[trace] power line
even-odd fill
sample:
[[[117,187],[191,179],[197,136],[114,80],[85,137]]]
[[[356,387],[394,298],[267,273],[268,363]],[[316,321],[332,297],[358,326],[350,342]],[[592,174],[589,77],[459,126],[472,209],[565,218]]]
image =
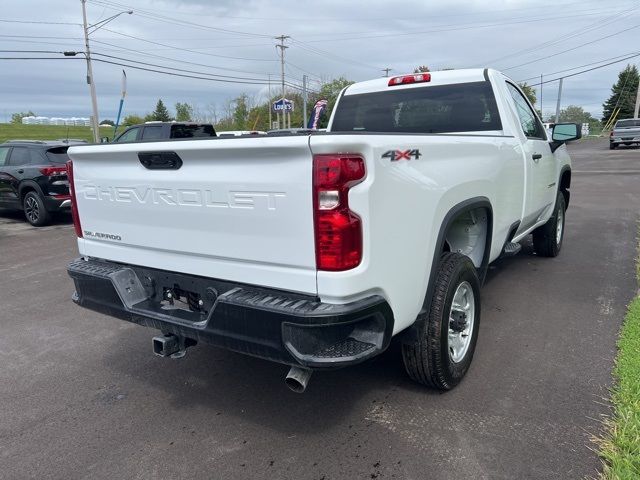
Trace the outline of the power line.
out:
[[[270,38],[270,35],[226,29],[197,23],[173,18],[158,14],[152,11],[142,9],[135,7],[136,15],[159,22],[167,23],[219,32],[221,33],[245,36],[255,37]],[[127,5],[115,2],[109,2],[102,0],[90,0],[90,3],[113,9],[129,9],[133,7]]]
[[[93,61],[121,66],[129,68],[151,72],[173,76],[188,78],[205,80],[222,83],[246,84],[253,85],[268,85],[268,81],[253,81],[231,80],[214,78],[183,74],[179,73],[162,71],[128,64],[101,59],[95,59],[94,57]]]
[[[125,51],[135,53],[147,57],[162,59],[162,60],[191,65],[196,66],[221,70],[239,73],[262,75],[268,75],[268,71],[267,73],[242,70],[225,67],[215,66],[183,60],[176,59],[164,56],[148,53],[144,51],[123,47],[106,42],[93,39],[91,42],[109,46],[118,47],[118,51]]]
[[[599,38],[582,44],[578,46],[569,49],[565,49],[561,51],[554,54],[548,55],[535,60],[528,61],[517,65],[501,69],[504,71],[510,70],[524,66],[554,57],[583,47],[620,34],[633,29],[640,27],[640,24],[616,32]]]
[[[169,66],[150,63],[120,57],[116,56],[93,52],[93,55],[120,60],[142,65],[149,66],[171,70],[187,73],[191,73],[201,75],[206,75],[216,77],[236,79],[247,80],[253,80],[268,81],[265,79],[257,79],[254,77],[244,77],[224,75],[216,74],[205,72],[182,69],[177,68]]]
[[[554,82],[560,80],[560,78],[567,78],[571,77],[592,71],[614,64],[622,62],[632,58],[640,56],[640,53],[638,53],[628,57],[595,67],[560,77],[529,85],[532,87],[539,86],[541,85]]]
[[[292,42],[300,48],[315,54],[329,58],[342,63],[343,62],[360,65],[366,68],[377,70],[379,69],[379,67],[370,65],[351,59],[337,55],[327,51],[322,50],[307,44],[306,42],[302,42],[292,37]]]
[[[5,19],[0,19],[0,22],[6,23],[29,24],[36,24],[59,25],[66,25],[81,26],[81,24],[77,23],[65,22],[61,22],[39,21],[15,20]]]
[[[624,61],[628,59],[633,58],[636,54],[640,54],[640,52],[630,52],[625,54],[612,57],[589,63],[577,66],[554,72],[550,73],[543,73],[542,75],[550,76],[589,66],[598,64],[609,61],[609,60],[620,59],[619,61]],[[520,83],[539,78],[539,74],[535,76],[516,81]],[[619,58],[624,57],[626,58]]]
[[[370,32],[362,32],[358,34],[353,34],[348,32],[332,34],[332,36],[314,40],[304,40],[308,43],[324,43],[329,42],[366,39],[375,38],[396,37],[455,31],[494,27],[508,25],[524,24],[550,20],[552,21],[566,19],[568,18],[573,19],[580,17],[584,17],[598,15],[602,15],[601,11],[594,13],[587,13],[562,16],[555,16],[539,18],[522,17],[526,19],[515,21],[512,19],[505,22],[499,22],[480,25],[473,24],[461,26],[457,24],[439,25],[434,27],[437,29],[413,31],[405,31],[389,33],[382,33],[374,31]],[[441,28],[443,27],[453,27],[451,28]],[[347,35],[342,37],[339,35]]]
[[[632,11],[638,8],[638,5],[626,10],[618,12],[603,21],[598,21],[560,36],[556,38],[531,47],[526,48],[492,60],[483,63],[483,65],[491,65],[502,60],[527,53],[542,49],[568,39],[573,38],[603,27],[619,20],[619,17],[624,14]]]
[[[275,62],[276,60],[272,59],[235,57],[231,56],[220,55],[209,53],[203,52],[199,52],[195,50],[184,48],[149,40],[139,37],[127,34],[110,29],[104,28],[103,30],[123,36],[129,38],[141,41],[148,43],[165,47],[176,50],[189,52],[218,58],[222,58],[235,60],[250,61]]]

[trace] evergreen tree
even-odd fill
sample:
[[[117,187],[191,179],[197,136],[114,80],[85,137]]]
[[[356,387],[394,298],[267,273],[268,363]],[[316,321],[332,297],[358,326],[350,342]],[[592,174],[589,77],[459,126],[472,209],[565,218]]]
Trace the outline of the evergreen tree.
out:
[[[627,65],[627,67],[619,73],[617,82],[612,87],[612,93],[608,100],[603,105],[603,114],[602,121],[603,125],[607,123],[616,109],[620,109],[616,119],[633,118],[635,102],[639,81],[639,73],[636,65]]]
[[[157,103],[154,111],[145,118],[148,121],[163,121],[165,122],[173,120],[168,110],[160,98]]]

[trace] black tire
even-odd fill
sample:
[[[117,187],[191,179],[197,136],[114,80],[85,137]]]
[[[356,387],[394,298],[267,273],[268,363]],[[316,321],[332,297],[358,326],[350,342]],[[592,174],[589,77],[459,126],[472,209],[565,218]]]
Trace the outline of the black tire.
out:
[[[610,150],[615,150],[617,147],[617,145],[613,143],[610,143],[610,147],[609,145]]]
[[[543,225],[534,230],[533,235],[533,244],[535,252],[539,255],[546,257],[556,257],[559,253],[561,249],[565,230],[565,211],[566,211],[564,195],[558,191],[553,216]],[[561,232],[558,240],[557,230],[560,212],[562,213],[560,219],[561,223]]]
[[[36,192],[30,191],[25,196],[23,200],[23,208],[27,221],[32,225],[36,227],[40,227],[49,223],[51,217],[50,213],[46,210],[43,200]]]
[[[417,320],[418,333],[416,342],[402,344],[402,353],[406,371],[413,380],[430,387],[442,390],[450,390],[460,382],[470,366],[476,346],[480,317],[480,282],[476,268],[468,257],[457,253],[446,252],[442,255],[438,267],[430,310],[419,316]],[[452,358],[449,345],[449,333],[452,320],[450,316],[454,296],[458,288],[465,281],[472,287],[474,313],[473,324],[470,328],[470,341],[464,355],[456,363]]]

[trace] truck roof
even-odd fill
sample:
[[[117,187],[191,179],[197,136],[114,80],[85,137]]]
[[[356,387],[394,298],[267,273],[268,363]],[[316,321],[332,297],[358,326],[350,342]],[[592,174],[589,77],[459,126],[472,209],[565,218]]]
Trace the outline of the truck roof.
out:
[[[444,70],[442,71],[428,72],[432,78],[428,82],[400,85],[389,87],[389,82],[392,78],[412,75],[416,74],[412,72],[399,75],[394,75],[356,83],[348,87],[344,94],[351,95],[376,92],[386,90],[389,88],[398,89],[423,87],[427,85],[440,85],[458,83],[476,82],[485,80],[487,78],[485,73],[488,69],[475,68],[477,69]]]

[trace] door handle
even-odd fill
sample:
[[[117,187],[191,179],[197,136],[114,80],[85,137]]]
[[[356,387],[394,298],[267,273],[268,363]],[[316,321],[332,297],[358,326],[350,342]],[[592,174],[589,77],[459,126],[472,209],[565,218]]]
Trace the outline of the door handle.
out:
[[[532,159],[536,162],[537,162],[542,158],[542,154],[536,153],[535,152],[532,156]]]
[[[17,172],[17,173],[22,174],[24,173],[24,170],[23,169],[19,169]]]

